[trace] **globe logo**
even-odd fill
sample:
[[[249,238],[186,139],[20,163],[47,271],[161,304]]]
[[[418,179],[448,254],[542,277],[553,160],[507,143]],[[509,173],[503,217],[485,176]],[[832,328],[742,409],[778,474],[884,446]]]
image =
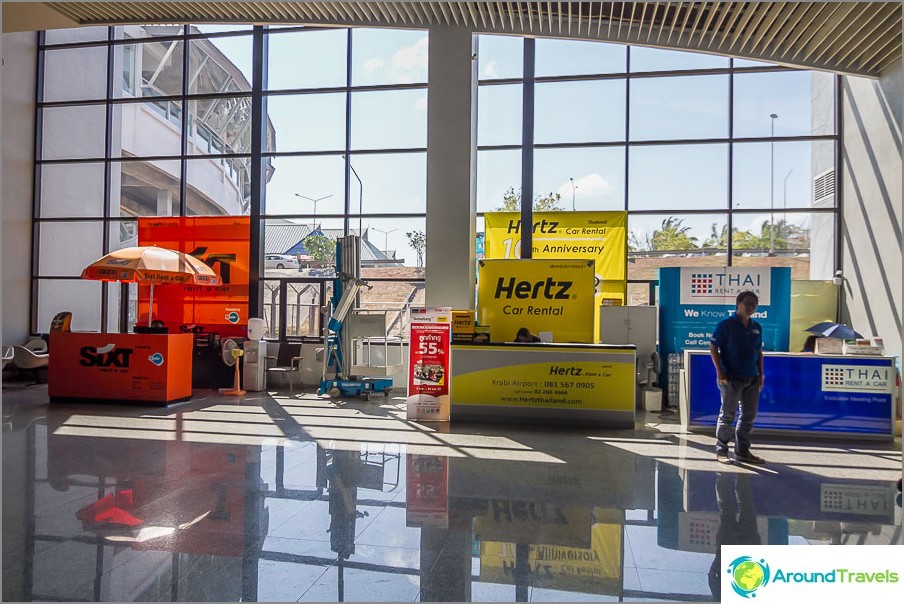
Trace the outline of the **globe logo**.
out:
[[[157,366],[161,366],[164,362],[164,358],[162,354],[157,352],[148,357],[148,360],[152,363]]]
[[[770,577],[770,569],[768,564],[764,560],[756,561],[748,556],[741,556],[731,562],[727,571],[732,580],[732,587],[737,594],[745,598],[751,598],[756,597],[756,591],[768,584]]]

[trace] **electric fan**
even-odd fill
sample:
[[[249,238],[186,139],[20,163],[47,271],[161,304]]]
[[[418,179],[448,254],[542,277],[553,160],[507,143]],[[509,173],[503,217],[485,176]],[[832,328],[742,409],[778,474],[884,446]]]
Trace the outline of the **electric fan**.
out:
[[[229,396],[244,396],[247,392],[241,389],[240,372],[240,364],[238,361],[243,354],[243,350],[236,340],[232,339],[226,339],[223,343],[221,351],[221,358],[226,365],[235,367],[234,382],[232,388],[220,388],[218,393]]]

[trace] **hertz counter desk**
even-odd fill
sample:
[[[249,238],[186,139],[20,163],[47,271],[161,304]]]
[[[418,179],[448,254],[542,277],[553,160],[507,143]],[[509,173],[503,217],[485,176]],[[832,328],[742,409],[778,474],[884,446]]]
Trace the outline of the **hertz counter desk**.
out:
[[[191,397],[193,334],[139,334],[55,332],[50,335],[50,349],[52,356],[48,374],[48,392],[51,401],[84,400],[102,400],[164,404]]]
[[[764,356],[765,385],[759,402],[755,431],[765,433],[784,433],[884,438],[894,438],[895,418],[894,396],[896,380],[894,358],[880,356],[826,355],[766,352]],[[720,408],[720,399],[714,367],[708,350],[685,351],[686,386],[681,397],[681,424],[691,429],[714,429]]]
[[[575,424],[600,427],[633,428],[635,417],[635,346],[627,345],[537,343],[533,344],[507,343],[503,344],[452,344],[451,369],[451,420],[490,420],[516,423]]]

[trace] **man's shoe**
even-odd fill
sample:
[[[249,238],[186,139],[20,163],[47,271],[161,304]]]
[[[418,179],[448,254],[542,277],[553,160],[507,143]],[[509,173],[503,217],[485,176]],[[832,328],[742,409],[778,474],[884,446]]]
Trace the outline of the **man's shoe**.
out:
[[[733,462],[732,461],[729,456],[725,453],[717,453],[716,460],[717,458],[717,462],[724,464],[730,464]]]
[[[754,464],[761,465],[766,463],[766,460],[753,454],[749,452],[745,455],[734,454],[734,460],[744,463]]]

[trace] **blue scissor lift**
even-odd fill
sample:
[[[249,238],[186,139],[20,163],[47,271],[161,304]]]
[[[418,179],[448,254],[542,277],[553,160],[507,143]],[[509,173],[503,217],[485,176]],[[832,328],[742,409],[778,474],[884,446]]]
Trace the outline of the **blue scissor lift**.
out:
[[[352,345],[343,330],[345,321],[362,287],[370,287],[367,282],[342,270],[346,264],[356,266],[354,259],[358,255],[359,243],[357,236],[348,236],[337,241],[336,256],[336,277],[333,282],[333,292],[329,306],[330,316],[323,326],[325,346],[322,375],[318,395],[328,394],[334,398],[339,396],[356,397],[360,396],[370,401],[373,392],[382,392],[387,398],[393,386],[392,377],[356,377],[346,375],[343,368],[345,348]],[[329,380],[326,376],[331,365],[335,369],[334,377]]]

